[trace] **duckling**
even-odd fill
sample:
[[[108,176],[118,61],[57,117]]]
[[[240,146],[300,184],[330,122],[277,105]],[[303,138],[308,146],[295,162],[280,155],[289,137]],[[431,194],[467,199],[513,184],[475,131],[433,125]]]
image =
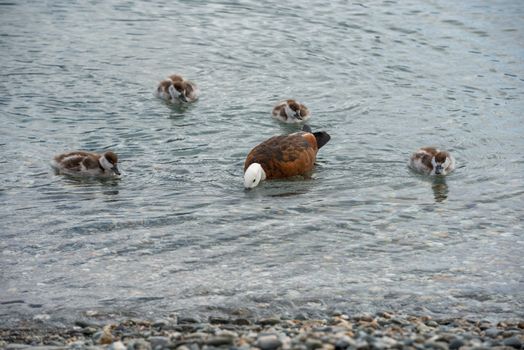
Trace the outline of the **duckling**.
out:
[[[181,76],[177,74],[172,75],[168,78],[160,82],[157,88],[156,93],[158,97],[168,101],[174,102],[178,101],[185,102],[193,102],[197,100],[200,94],[200,90],[198,88],[195,83],[185,79]]]
[[[423,147],[413,153],[411,157],[410,156],[409,166],[415,170],[430,175],[446,175],[455,169],[455,160],[449,152],[432,147]]]
[[[274,118],[287,123],[298,123],[306,121],[310,118],[310,113],[307,107],[293,99],[289,99],[278,103],[273,109],[272,114]]]
[[[110,151],[100,154],[83,151],[74,151],[56,155],[54,159],[53,167],[61,173],[73,175],[90,176],[108,176],[121,175],[121,174],[117,166],[118,158],[114,152]]]

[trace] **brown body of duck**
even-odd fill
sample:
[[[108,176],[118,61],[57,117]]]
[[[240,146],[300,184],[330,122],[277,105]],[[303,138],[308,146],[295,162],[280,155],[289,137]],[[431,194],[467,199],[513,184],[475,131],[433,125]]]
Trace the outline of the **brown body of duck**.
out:
[[[330,136],[325,132],[318,132],[312,133],[310,127],[305,125],[302,131],[287,135],[274,136],[263,142],[252,149],[249,153],[244,164],[244,186],[247,188],[252,188],[258,185],[261,180],[286,178],[296,176],[308,176],[313,170],[318,150],[330,140]]]

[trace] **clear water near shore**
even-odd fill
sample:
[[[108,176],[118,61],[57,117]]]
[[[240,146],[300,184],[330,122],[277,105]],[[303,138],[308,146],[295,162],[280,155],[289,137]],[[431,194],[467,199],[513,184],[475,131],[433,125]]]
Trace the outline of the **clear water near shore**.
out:
[[[88,310],[159,317],[174,312],[200,315],[238,313],[320,316],[333,310],[351,311],[400,310],[406,312],[499,319],[524,315],[523,249],[524,100],[524,7],[520,1],[411,1],[323,2],[311,0],[292,5],[276,1],[178,1],[168,2],[0,2],[0,122],[0,319],[5,323],[47,315],[56,320],[71,320]],[[288,96],[304,102],[312,112],[311,128],[329,132],[333,138],[320,152],[313,179],[306,181],[275,181],[248,192],[242,189],[242,165],[250,148],[272,135],[292,132],[296,129],[270,119],[271,105]],[[110,148],[119,154],[123,178],[115,181],[80,181],[55,175],[48,164],[54,154],[71,149],[103,150]],[[455,153],[459,168],[445,179],[431,179],[413,173],[405,166],[410,153],[422,145],[438,145]],[[159,80],[177,71],[199,84],[203,97],[193,105],[182,108],[170,106],[154,98],[152,91]]]

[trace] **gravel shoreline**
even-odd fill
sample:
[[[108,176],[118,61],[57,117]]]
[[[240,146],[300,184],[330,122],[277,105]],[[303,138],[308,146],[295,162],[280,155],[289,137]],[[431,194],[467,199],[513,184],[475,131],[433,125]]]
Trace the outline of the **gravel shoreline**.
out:
[[[0,348],[11,350],[29,349],[50,350],[66,349],[119,350],[152,350],[171,349],[175,350],[250,349],[270,350],[285,349],[307,350],[382,349],[524,349],[524,320],[515,320],[492,323],[486,320],[473,320],[461,318],[435,319],[428,316],[414,316],[383,312],[375,314],[354,315],[336,314],[328,318],[319,320],[293,320],[274,317],[253,320],[242,318],[231,318],[211,317],[205,322],[190,318],[174,317],[154,321],[131,319],[117,323],[101,324],[97,321],[85,320],[76,321],[74,326],[65,328],[49,327],[44,324],[25,327],[7,328],[0,326]]]

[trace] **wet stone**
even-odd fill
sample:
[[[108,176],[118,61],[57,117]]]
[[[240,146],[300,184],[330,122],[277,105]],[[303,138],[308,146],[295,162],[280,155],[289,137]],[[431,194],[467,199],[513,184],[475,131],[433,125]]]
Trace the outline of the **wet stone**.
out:
[[[282,342],[278,339],[276,335],[265,335],[267,336],[262,336],[258,338],[255,345],[261,349],[262,350],[272,350],[276,349],[282,345]]]
[[[241,326],[246,326],[251,324],[252,323],[248,320],[243,318],[240,318],[233,320],[233,324]]]
[[[362,314],[357,316],[356,315],[356,319],[360,320],[361,321],[368,322],[372,322],[374,318],[373,317],[372,315],[368,314]]]
[[[108,347],[108,350],[126,350],[126,347],[121,341],[117,341],[113,343]]]
[[[200,320],[197,319],[192,317],[179,317],[178,320],[178,324],[189,324],[187,323],[193,324],[200,323]]]
[[[433,328],[440,326],[439,325],[436,321],[430,320],[426,322],[426,325],[430,327],[434,327]]]
[[[307,339],[305,344],[307,349],[310,350],[314,350],[322,347],[323,345],[322,341],[321,341],[317,339],[310,338],[308,339]]]
[[[431,342],[426,342],[424,345],[424,347],[428,349],[439,350],[447,350],[449,349],[448,344],[444,342],[440,342],[430,341]]]
[[[501,334],[501,330],[500,330],[496,328],[488,328],[490,329],[486,329],[484,333],[487,337],[494,338]]]
[[[257,323],[264,326],[271,325],[276,325],[280,323],[281,323],[281,319],[276,317],[271,317],[273,318],[266,318],[260,319]]]
[[[487,321],[481,321],[478,326],[481,330],[485,330],[490,328],[493,326]]]
[[[348,336],[344,336],[342,337],[336,341],[335,345],[335,349],[338,350],[343,350],[351,346],[354,347],[355,347],[355,341],[349,337]]]
[[[398,318],[394,317],[396,318],[391,318],[391,322],[394,324],[400,325],[403,326],[408,325],[409,323],[408,321],[400,318]]]
[[[503,343],[505,346],[512,347],[516,349],[521,349],[523,344],[522,345],[522,341],[517,337],[516,336],[512,337],[505,339]]]
[[[458,349],[464,345],[464,341],[460,339],[456,338],[449,343],[449,349],[452,350]]]
[[[206,338],[205,344],[212,346],[218,346],[227,345],[231,345],[233,342],[233,337],[227,336],[214,336],[207,339]]]
[[[160,320],[156,320],[152,323],[152,327],[162,329],[167,327],[170,323],[170,321],[165,319],[158,319]]]
[[[210,316],[208,320],[210,324],[226,324],[230,323],[230,320],[227,318],[216,316]]]
[[[161,350],[167,348],[171,343],[169,338],[164,336],[155,336],[148,338],[148,340],[152,350]]]
[[[151,346],[146,340],[142,339],[137,339],[130,341],[127,347],[127,350],[151,350]]]
[[[188,346],[184,345],[180,345],[175,348],[177,350],[190,350],[190,348]]]
[[[11,344],[7,344],[4,349],[7,350],[18,350],[30,348],[30,345],[24,344],[13,343]]]
[[[93,327],[94,328],[99,328],[99,325],[93,322],[91,322],[84,320],[78,320],[74,322],[75,325],[80,327],[83,328]]]
[[[95,333],[97,332],[97,328],[91,327],[92,326],[88,326],[84,328],[83,328],[81,332],[86,335],[96,334]]]

